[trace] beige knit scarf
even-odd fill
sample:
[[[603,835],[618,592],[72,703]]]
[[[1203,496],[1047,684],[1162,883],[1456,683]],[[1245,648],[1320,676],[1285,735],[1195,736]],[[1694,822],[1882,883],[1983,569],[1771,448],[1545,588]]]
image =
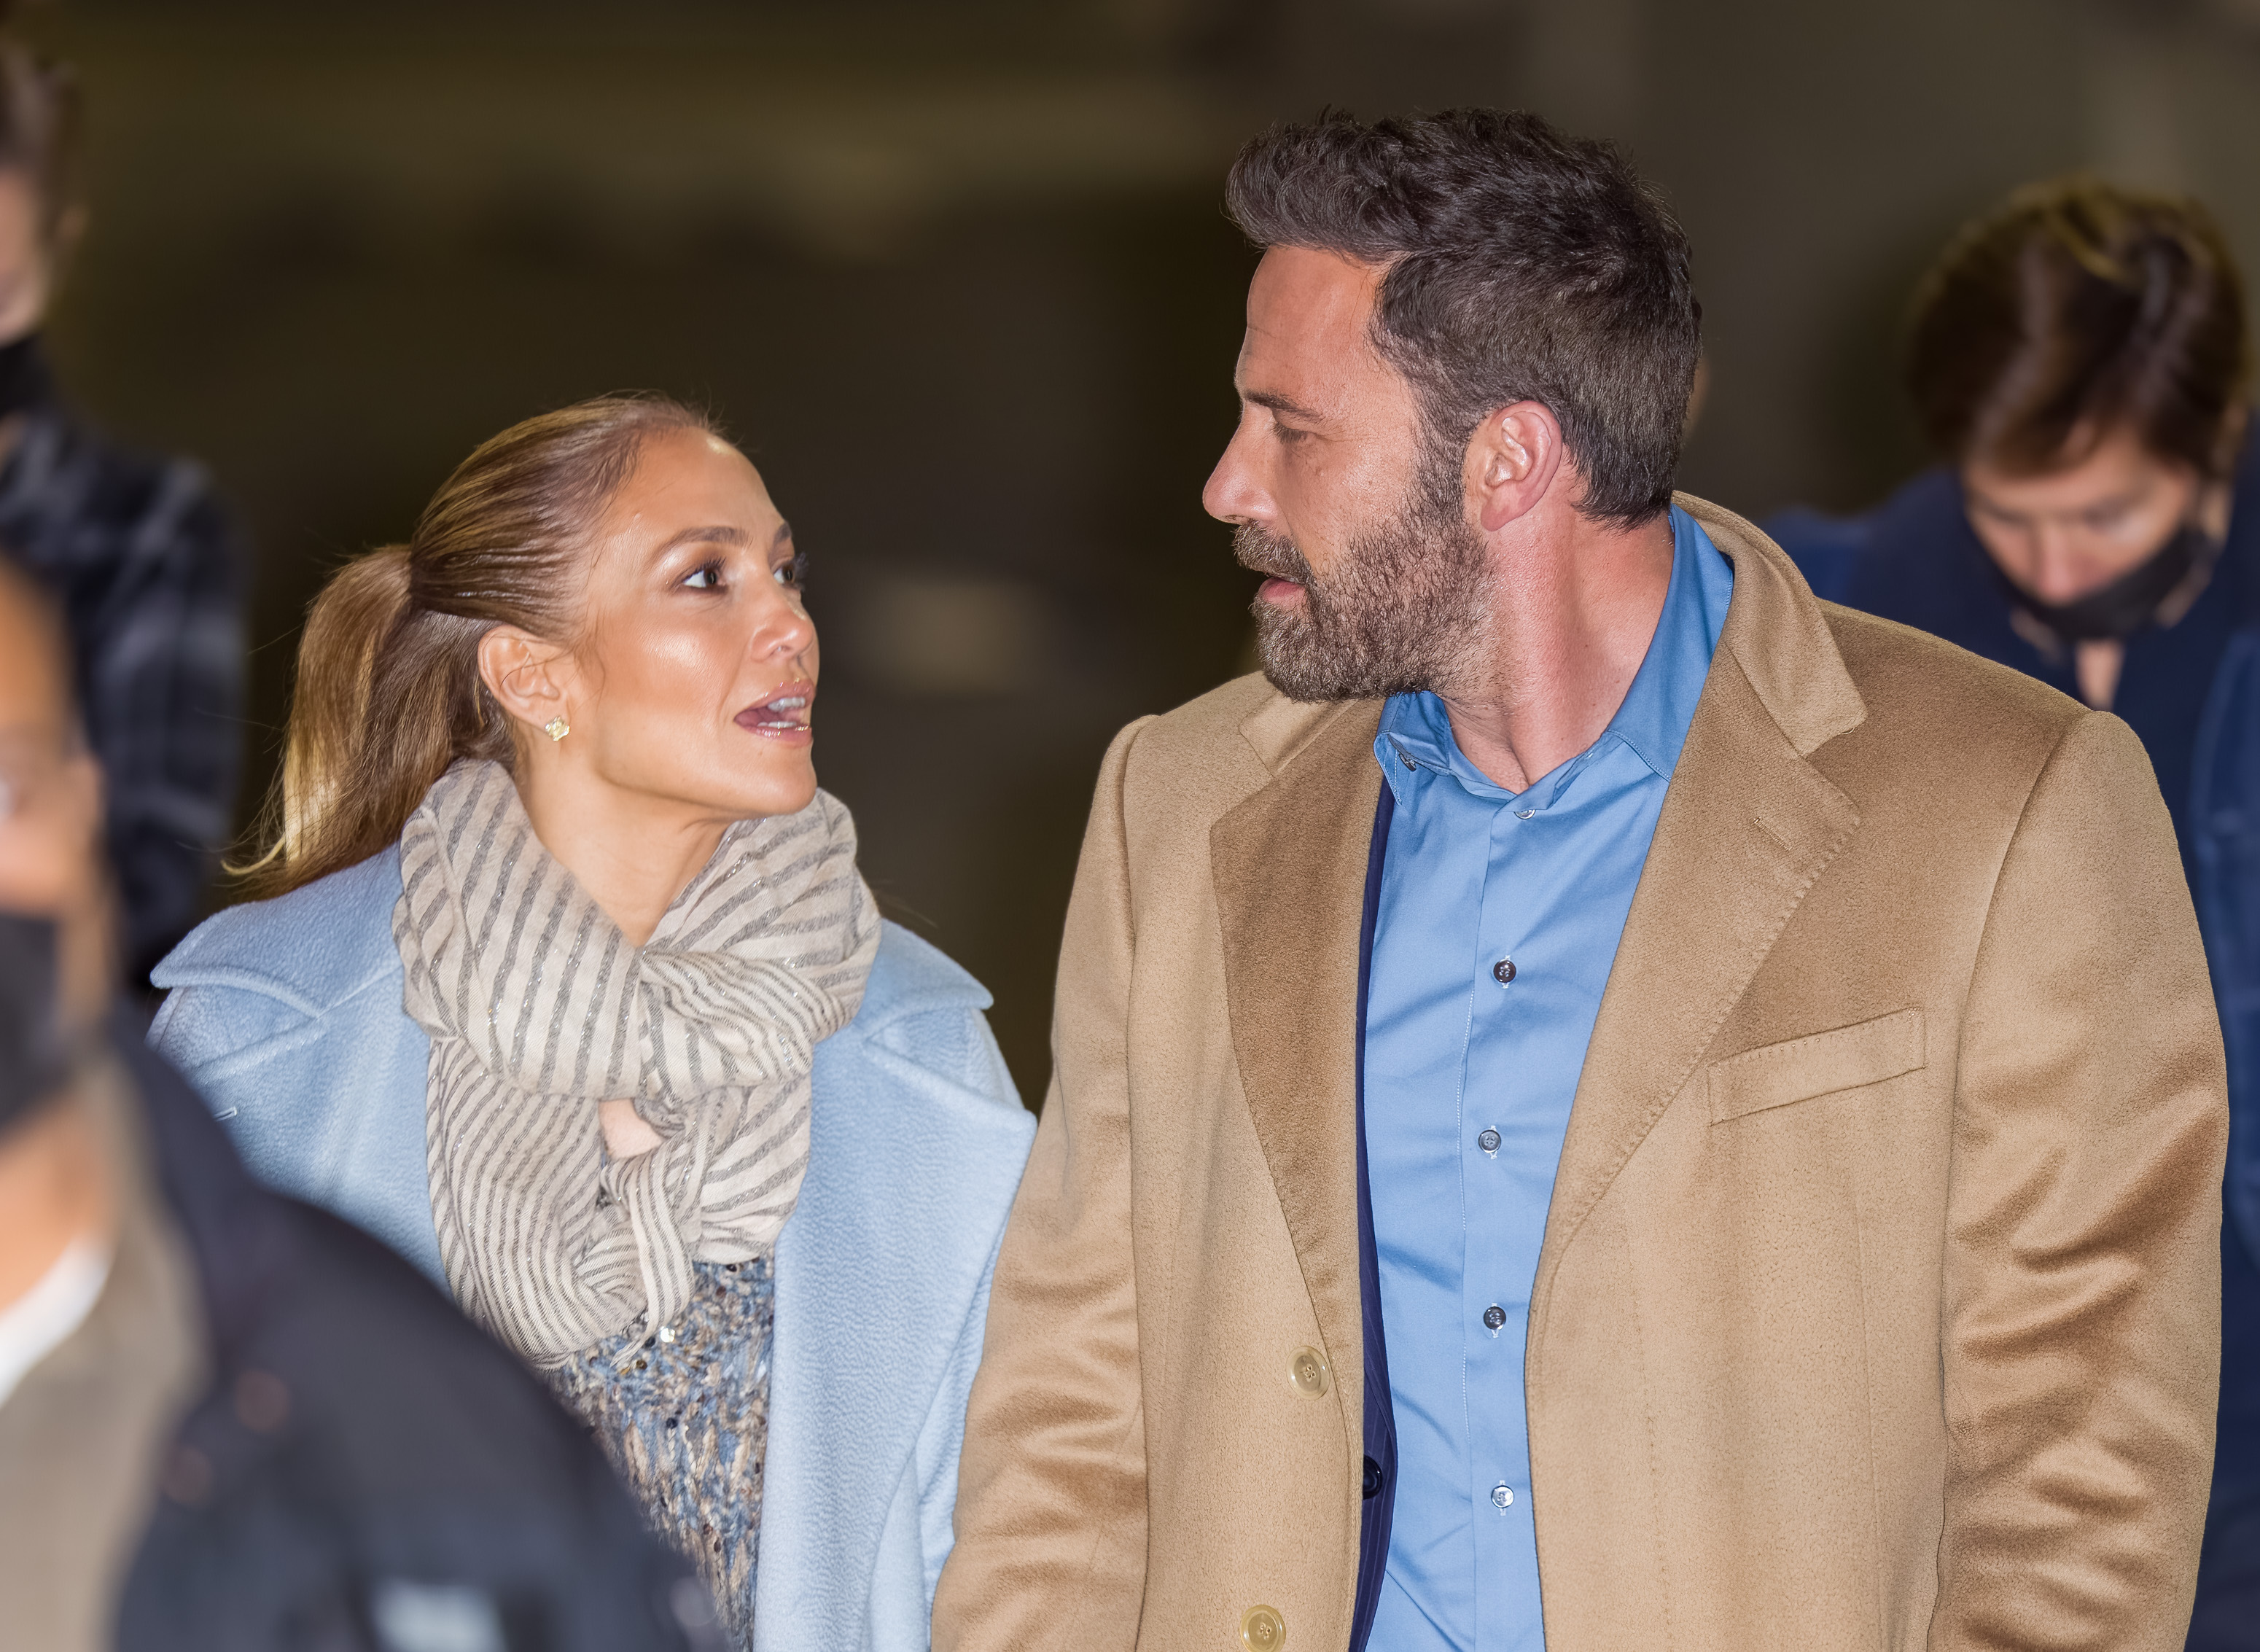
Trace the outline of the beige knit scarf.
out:
[[[629,941],[537,840],[508,773],[493,762],[461,762],[435,783],[404,830],[394,938],[405,968],[404,1007],[432,1037],[427,1078],[427,1162],[441,1262],[461,1307],[537,1366],[553,1367],[619,1331],[667,1325],[690,1300],[692,1261],[748,1261],[771,1245],[796,1203],[808,1156],[813,1047],[855,1015],[877,948],[880,920],[855,863],[855,833],[846,807],[824,792],[797,815],[735,823],[641,949]],[[629,1098],[663,1145],[626,1161],[605,1156],[597,1105]]]

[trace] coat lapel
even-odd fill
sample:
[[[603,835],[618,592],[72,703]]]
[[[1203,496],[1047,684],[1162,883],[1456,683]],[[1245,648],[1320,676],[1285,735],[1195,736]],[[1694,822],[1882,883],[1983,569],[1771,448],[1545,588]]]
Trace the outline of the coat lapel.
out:
[[[1736,583],[1723,633],[1661,814],[1587,1051],[1558,1168],[1534,1296],[1530,1369],[1535,1372],[1552,1281],[1565,1246],[1701,1059],[1802,898],[1858,826],[1856,806],[1806,759],[1814,748],[1859,723],[1866,714],[1815,601],[1784,554],[1742,519],[1683,495],[1680,500],[1735,564]]]
[[[1214,823],[1210,841],[1232,1036],[1247,1103],[1316,1312],[1326,1352],[1345,1405],[1360,1405],[1361,1311],[1355,1162],[1355,1006],[1361,900],[1381,775],[1371,749],[1381,710],[1377,702],[1347,703],[1317,709],[1273,700],[1242,728],[1273,774],[1270,781]]]

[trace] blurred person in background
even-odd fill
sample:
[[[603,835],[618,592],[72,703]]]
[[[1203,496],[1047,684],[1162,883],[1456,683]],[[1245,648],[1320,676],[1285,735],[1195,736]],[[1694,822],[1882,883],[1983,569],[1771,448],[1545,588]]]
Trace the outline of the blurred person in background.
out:
[[[106,776],[110,852],[120,886],[125,979],[136,985],[193,924],[230,827],[238,780],[245,664],[241,553],[235,531],[201,468],[187,461],[147,455],[115,445],[88,425],[59,391],[39,329],[88,218],[78,188],[79,97],[70,73],[0,34],[0,552],[25,566],[60,600],[71,636],[89,736]]]
[[[0,567],[0,1643],[47,1652],[336,1648],[340,1652],[548,1652],[714,1645],[712,1606],[684,1564],[648,1538],[601,1455],[532,1378],[384,1248],[331,1216],[257,1188],[197,1099],[114,1008],[112,906],[101,854],[101,778],[70,704],[66,642],[43,592]]]
[[[933,1583],[949,1544],[966,1394],[979,1355],[992,1257],[1033,1133],[983,1017],[988,995],[942,955],[880,917],[856,868],[853,820],[817,783],[812,756],[818,636],[802,598],[803,557],[754,467],[699,415],[662,399],[611,397],[531,418],[479,447],[438,491],[407,542],[349,563],[314,604],[302,641],[273,850],[253,887],[270,898],[208,920],[155,973],[170,989],[152,1036],[204,1090],[261,1176],[355,1220],[411,1259],[540,1373],[612,1453],[657,1529],[704,1569],[737,1648],[857,1648],[923,1652]]]
[[[1907,353],[1907,378],[1924,430],[1942,460],[1867,516],[1843,521],[1794,511],[1769,525],[1822,596],[1928,631],[2123,718],[2142,740],[2173,818],[2208,950],[2229,1062],[2232,1123],[2222,1241],[2224,1355],[2214,1488],[2191,1647],[2251,1646],[2260,1616],[2260,440],[2249,415],[2252,359],[2242,281],[2216,223],[2199,204],[2076,177],[2028,188],[1956,239],[1917,292]]]

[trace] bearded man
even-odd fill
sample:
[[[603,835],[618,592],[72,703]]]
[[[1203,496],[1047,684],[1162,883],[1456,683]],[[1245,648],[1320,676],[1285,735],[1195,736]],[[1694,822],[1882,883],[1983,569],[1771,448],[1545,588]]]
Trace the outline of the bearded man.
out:
[[[1258,139],[1234,165],[1230,207],[1263,252],[1236,375],[1243,417],[1204,497],[1255,569],[1264,671],[1119,735],[1102,770],[1060,964],[1053,1086],[1000,1259],[934,1627],[938,1648],[1433,1648],[2178,1647],[2188,1619],[2213,1444],[2225,1091],[2218,1027],[2170,820],[2139,742],[2121,721],[1936,640],[1817,602],[1784,554],[1744,520],[1670,489],[1699,335],[1684,235],[1618,154],[1520,115],[1461,111],[1369,125],[1338,118]]]

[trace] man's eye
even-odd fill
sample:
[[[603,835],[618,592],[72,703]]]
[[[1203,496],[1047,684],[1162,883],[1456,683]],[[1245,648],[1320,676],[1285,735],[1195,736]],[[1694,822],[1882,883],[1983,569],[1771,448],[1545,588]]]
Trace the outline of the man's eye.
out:
[[[1284,444],[1291,444],[1305,439],[1310,433],[1295,427],[1284,425],[1275,425],[1275,435]]]
[[[696,590],[715,590],[720,587],[722,581],[722,567],[719,561],[711,561],[701,566],[682,581],[684,587]]]
[[[798,590],[805,589],[806,577],[807,556],[805,553],[799,553],[773,569],[773,576],[780,585],[790,590]]]

